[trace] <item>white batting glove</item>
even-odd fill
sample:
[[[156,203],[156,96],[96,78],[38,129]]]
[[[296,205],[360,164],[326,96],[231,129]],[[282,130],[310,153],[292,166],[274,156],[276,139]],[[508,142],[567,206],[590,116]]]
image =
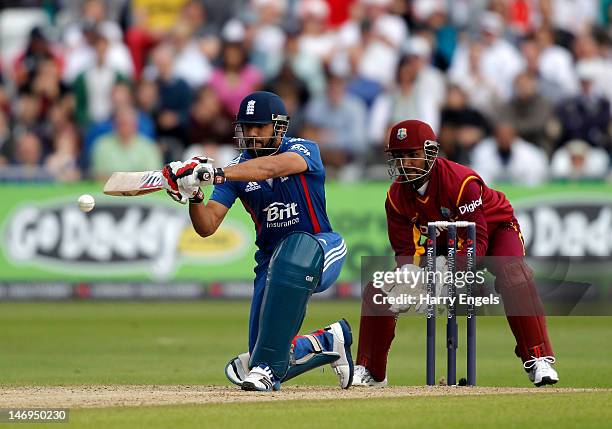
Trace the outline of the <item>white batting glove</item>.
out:
[[[213,159],[202,156],[197,156],[185,161],[175,161],[165,165],[162,171],[164,179],[164,187],[172,198],[176,201],[184,204],[188,199],[198,195],[199,191],[200,181],[198,178],[198,170],[204,166],[212,169],[211,163]]]

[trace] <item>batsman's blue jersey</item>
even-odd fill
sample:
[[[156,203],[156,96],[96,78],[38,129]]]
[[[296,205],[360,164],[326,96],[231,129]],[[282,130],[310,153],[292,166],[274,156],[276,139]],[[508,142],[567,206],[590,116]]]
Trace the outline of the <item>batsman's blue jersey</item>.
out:
[[[271,255],[279,242],[290,232],[297,231],[313,234],[321,244],[324,252],[324,262],[321,279],[314,292],[321,292],[329,288],[337,279],[344,263],[347,252],[346,244],[340,235],[332,231],[326,212],[326,205],[324,185],[325,179],[325,172],[318,147],[314,142],[297,138],[284,138],[280,146],[279,153],[290,152],[298,153],[306,162],[309,169],[302,173],[273,179],[271,185],[268,181],[252,182],[242,182],[228,181],[215,187],[211,199],[230,208],[238,198],[254,220],[257,235],[256,244],[259,249],[255,256],[256,261],[253,300],[252,298],[249,325],[249,352],[253,351],[258,335],[260,311],[262,305]],[[229,165],[236,164],[249,160],[248,155],[244,153]]]
[[[315,235],[332,231],[326,211],[326,203],[324,186],[325,172],[318,147],[314,142],[298,138],[284,138],[277,153],[292,152],[297,153],[306,161],[308,168],[304,173],[272,179],[272,185],[267,180],[256,182],[245,182],[229,181],[215,186],[211,199],[231,209],[236,199],[240,200],[253,219],[257,233],[256,244],[262,253],[270,255],[279,241],[290,232],[297,231],[307,232]],[[240,157],[236,158],[230,165],[241,163],[251,158],[244,152]]]

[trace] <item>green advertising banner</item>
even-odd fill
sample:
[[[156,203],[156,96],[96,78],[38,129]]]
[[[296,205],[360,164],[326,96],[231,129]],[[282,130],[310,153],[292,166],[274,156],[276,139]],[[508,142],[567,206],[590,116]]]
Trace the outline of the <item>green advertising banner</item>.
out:
[[[214,236],[205,239],[197,236],[190,224],[186,207],[173,202],[162,193],[138,197],[110,197],[102,195],[100,183],[84,183],[72,185],[30,184],[0,186],[0,235],[2,242],[0,257],[0,281],[67,281],[76,282],[99,281],[157,281],[226,282],[251,280],[254,263],[254,227],[249,216],[239,203],[232,208],[222,226]],[[515,208],[524,233],[528,254],[535,256],[560,256],[612,258],[612,186],[600,184],[556,184],[538,188],[502,187]],[[342,234],[348,246],[348,255],[341,281],[359,281],[361,256],[389,254],[384,205],[388,183],[346,184],[330,183],[327,187],[327,201],[329,216],[335,230]],[[91,193],[96,199],[96,207],[91,213],[82,213],[77,206],[77,198],[84,193]]]

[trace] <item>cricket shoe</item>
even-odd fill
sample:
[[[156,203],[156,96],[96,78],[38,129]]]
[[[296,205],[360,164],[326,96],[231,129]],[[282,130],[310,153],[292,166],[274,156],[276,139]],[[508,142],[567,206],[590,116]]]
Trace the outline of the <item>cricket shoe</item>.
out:
[[[276,380],[272,371],[267,365],[261,364],[259,366],[253,367],[242,383],[241,388],[246,391],[262,391],[267,392],[280,390],[280,381]]]
[[[371,374],[367,368],[361,365],[356,365],[354,368],[353,386],[370,387],[385,387],[388,385],[388,381],[386,377],[381,381],[377,381],[373,378]]]
[[[526,370],[528,370],[528,378],[538,387],[546,385],[551,385],[557,383],[559,380],[558,374],[552,366],[555,362],[555,358],[552,356],[546,356],[542,357],[532,357],[532,359],[526,361],[523,365]]]
[[[249,373],[249,360],[250,356],[248,352],[245,352],[235,357],[228,362],[225,368],[225,374],[229,381],[238,386],[242,386],[242,383]]]
[[[353,384],[354,365],[350,348],[353,341],[351,329],[350,325],[344,318],[324,329],[333,335],[333,352],[338,353],[340,357],[330,364],[335,373],[338,375],[341,388],[347,389]]]

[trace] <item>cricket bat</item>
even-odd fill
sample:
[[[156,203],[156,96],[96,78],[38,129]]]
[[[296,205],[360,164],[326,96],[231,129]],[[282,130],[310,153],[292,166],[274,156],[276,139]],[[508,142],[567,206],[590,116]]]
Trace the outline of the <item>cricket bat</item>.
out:
[[[163,187],[164,179],[161,170],[153,170],[155,171],[133,172],[114,172],[105,184],[103,191],[105,195],[120,196],[139,196],[166,189]],[[203,170],[198,171],[198,178],[203,181],[205,176],[210,174]]]
[[[136,196],[143,195],[161,190],[163,190],[163,176],[161,171],[156,171],[134,172],[114,172],[107,181],[103,189],[104,194],[116,196]]]

